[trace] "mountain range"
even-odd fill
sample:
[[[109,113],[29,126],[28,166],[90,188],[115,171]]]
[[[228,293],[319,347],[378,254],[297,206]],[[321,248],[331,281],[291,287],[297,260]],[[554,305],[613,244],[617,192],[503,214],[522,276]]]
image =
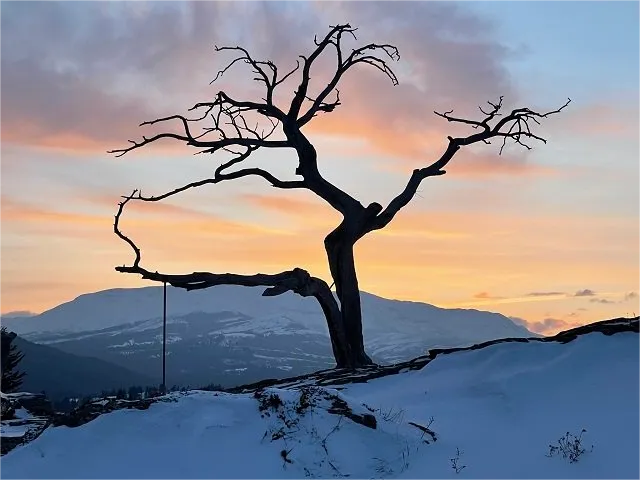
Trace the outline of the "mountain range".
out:
[[[150,386],[156,383],[155,379],[103,360],[91,357],[74,355],[46,345],[35,344],[17,336],[12,342],[24,356],[20,364],[20,370],[26,372],[21,388],[28,392],[37,392],[45,391],[48,398],[55,399],[94,394],[105,390],[109,391],[130,386]]]
[[[201,386],[213,383],[225,386],[232,386],[268,378],[280,378],[332,367],[333,361],[325,319],[315,299],[301,297],[291,293],[275,297],[261,297],[262,289],[233,286],[221,286],[209,289],[189,292],[167,287],[167,385]],[[157,384],[161,383],[163,288],[158,286],[128,289],[113,289],[83,295],[40,314],[29,317],[3,317],[2,324],[28,341],[47,346],[69,354],[94,358],[127,370],[113,375],[138,375]],[[503,337],[533,337],[533,333],[500,314],[466,309],[444,309],[424,303],[390,300],[362,292],[364,334],[367,351],[377,363],[393,363],[421,355],[431,348],[463,346]]]

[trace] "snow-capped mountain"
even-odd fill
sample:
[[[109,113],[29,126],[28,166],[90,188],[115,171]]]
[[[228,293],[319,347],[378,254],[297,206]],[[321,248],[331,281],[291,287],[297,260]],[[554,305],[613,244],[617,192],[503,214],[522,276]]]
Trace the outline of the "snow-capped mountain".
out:
[[[315,299],[301,297],[291,293],[275,297],[261,297],[262,289],[233,286],[222,286],[191,292],[168,287],[167,296],[168,383],[199,385],[217,382],[225,385],[308,372],[334,366],[325,319]],[[163,292],[161,286],[133,289],[116,289],[86,294],[34,317],[3,320],[3,324],[29,341],[52,345],[69,353],[94,356],[157,377],[162,349],[162,324]],[[503,337],[529,337],[535,335],[501,314],[463,309],[444,309],[422,303],[390,300],[364,293],[362,297],[366,348],[377,362],[390,363],[411,358],[435,347],[463,346]]]

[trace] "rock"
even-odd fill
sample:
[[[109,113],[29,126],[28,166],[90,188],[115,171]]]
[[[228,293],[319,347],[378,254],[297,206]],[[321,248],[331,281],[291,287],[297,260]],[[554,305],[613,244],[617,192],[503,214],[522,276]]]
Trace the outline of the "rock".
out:
[[[23,437],[8,437],[2,436],[2,440],[0,443],[0,455],[4,455],[12,450],[23,442]]]
[[[10,399],[3,395],[0,399],[0,420],[4,420],[11,419],[15,418],[15,407],[13,403]]]
[[[0,454],[4,455],[17,446],[31,441],[39,436],[50,424],[54,414],[52,405],[45,395],[25,392],[15,392],[17,393],[4,394],[0,396],[2,404],[2,414]],[[16,419],[17,410],[21,410],[21,415]]]
[[[53,417],[54,411],[51,403],[44,394],[27,394],[19,396],[16,400],[17,405],[25,409],[33,415],[43,417]]]
[[[130,409],[147,410],[150,405],[156,401],[171,401],[167,398],[158,397],[138,400],[106,399],[93,402],[87,403],[76,408],[72,411],[66,414],[59,414],[54,416],[52,423],[55,426],[77,427],[93,420],[99,416],[106,413],[121,409]]]

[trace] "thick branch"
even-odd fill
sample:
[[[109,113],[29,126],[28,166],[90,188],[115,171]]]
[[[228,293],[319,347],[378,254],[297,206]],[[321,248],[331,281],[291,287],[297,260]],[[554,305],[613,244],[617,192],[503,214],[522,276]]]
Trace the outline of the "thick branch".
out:
[[[197,153],[212,153],[237,147],[248,150],[217,169],[214,177],[176,189],[175,193],[192,187],[250,175],[261,176],[277,188],[308,188],[344,215],[362,212],[364,208],[357,200],[325,179],[320,172],[317,166],[315,149],[299,129],[319,112],[331,112],[341,103],[337,85],[345,72],[358,63],[369,64],[381,70],[397,85],[397,78],[384,59],[377,56],[378,52],[392,60],[399,59],[398,51],[394,46],[386,44],[368,44],[344,54],[342,40],[344,33],[355,37],[355,29],[347,24],[331,27],[327,35],[321,40],[315,40],[316,49],[282,77],[278,79],[278,69],[272,61],[257,61],[243,47],[216,47],[216,51],[231,51],[239,54],[221,70],[212,81],[217,80],[236,64],[243,63],[248,64],[256,75],[255,80],[265,85],[266,95],[262,102],[236,100],[224,92],[219,92],[213,101],[196,103],[190,110],[198,110],[204,114],[192,119],[179,115],[173,115],[142,123],[150,125],[179,120],[183,131],[160,133],[152,137],[145,137],[140,141],[130,141],[131,146],[109,152],[120,156],[159,140],[169,138],[200,149]],[[244,169],[228,173],[226,169],[240,162],[259,147],[274,148],[292,148],[296,150],[300,162],[295,174],[303,176],[303,181],[285,182],[260,169]],[[325,88],[313,99],[307,92],[313,63],[328,48],[335,49],[337,64],[335,72]],[[273,93],[276,87],[290,77],[300,69],[302,64],[301,81],[286,114],[273,104]],[[258,114],[271,122],[271,128],[260,132],[258,126],[250,127],[244,114],[248,112]],[[214,125],[204,129],[204,133],[195,132],[192,124],[210,117]],[[273,140],[269,139],[278,125],[282,125],[286,140]],[[300,119],[300,108],[306,100],[312,104]],[[215,139],[209,136],[217,134],[219,138]],[[166,198],[167,194],[156,198]]]
[[[114,221],[114,232],[133,249],[135,256],[133,265],[129,266],[123,265],[115,268],[117,272],[139,274],[144,279],[160,282],[165,282],[175,287],[190,290],[202,289],[220,285],[237,285],[253,287],[268,287],[263,291],[262,296],[275,296],[291,291],[304,297],[315,297],[318,301],[327,320],[333,351],[338,367],[351,367],[351,357],[338,305],[327,283],[321,279],[312,276],[306,271],[299,268],[275,274],[265,274],[245,275],[226,273],[219,274],[207,272],[195,272],[188,274],[164,274],[156,271],[152,272],[140,266],[141,257],[140,250],[132,240],[121,232],[119,228],[119,222],[125,206],[130,200],[134,199],[137,191],[135,191],[119,203],[119,208]]]
[[[523,137],[540,141],[546,144],[546,139],[532,132],[530,128],[529,122],[540,124],[539,120],[560,112],[570,104],[570,99],[558,109],[542,113],[526,108],[515,109],[492,126],[490,122],[495,118],[501,115],[503,96],[496,104],[489,102],[491,110],[486,111],[480,108],[485,117],[481,120],[474,120],[450,116],[452,111],[435,114],[451,122],[461,123],[470,125],[474,128],[482,128],[481,132],[465,137],[448,137],[449,143],[446,150],[439,159],[427,167],[414,170],[406,186],[388,205],[382,212],[370,221],[366,231],[370,231],[383,228],[394,218],[398,211],[410,202],[422,181],[426,178],[445,174],[444,168],[454,156],[461,147],[471,145],[479,142],[490,143],[490,139],[497,137],[504,139],[499,152],[500,155],[508,139],[528,149],[532,148],[521,141]]]
[[[136,195],[137,190],[128,196],[120,203],[114,222],[114,232],[133,249],[135,257],[132,266],[119,266],[115,268],[117,272],[139,274],[145,279],[160,282],[166,282],[176,287],[190,290],[206,288],[217,285],[230,284],[249,286],[263,286],[272,287],[264,291],[263,295],[268,296],[278,295],[290,290],[304,296],[313,296],[325,287],[330,292],[327,284],[323,280],[312,277],[304,270],[297,268],[293,270],[275,274],[240,275],[227,273],[217,274],[206,272],[195,272],[188,274],[165,274],[157,272],[152,272],[140,266],[141,258],[140,250],[135,243],[120,230],[119,222],[126,204],[133,199],[150,200]],[[152,200],[160,200],[159,196]]]
[[[122,273],[132,273],[141,275],[143,279],[159,282],[165,282],[175,287],[190,290],[202,289],[220,285],[236,285],[252,287],[263,286],[269,288],[263,292],[263,296],[273,296],[292,291],[303,296],[314,296],[318,287],[314,285],[315,281],[323,282],[328,290],[328,286],[323,280],[312,277],[304,270],[298,268],[276,274],[265,274],[245,275],[226,273],[219,274],[206,272],[195,272],[187,274],[165,274],[157,272],[152,272],[139,266],[119,266],[114,269]]]

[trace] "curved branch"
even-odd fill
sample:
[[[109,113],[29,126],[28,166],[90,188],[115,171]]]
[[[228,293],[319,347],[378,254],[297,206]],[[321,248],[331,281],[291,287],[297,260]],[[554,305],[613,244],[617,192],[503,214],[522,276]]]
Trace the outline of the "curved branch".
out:
[[[139,190],[133,190],[132,194],[124,199],[123,201],[118,203],[119,208],[115,216],[113,229],[115,234],[129,245],[132,249],[134,251],[135,257],[132,268],[138,268],[141,260],[141,251],[132,240],[122,233],[119,229],[119,221],[122,214],[125,206],[136,194]]]
[[[160,282],[166,282],[174,286],[188,290],[200,289],[223,284],[233,284],[247,286],[268,286],[273,288],[265,291],[264,296],[270,296],[277,295],[289,290],[305,296],[313,295],[314,289],[313,284],[323,283],[328,290],[328,285],[323,281],[310,276],[307,272],[299,268],[277,274],[267,274],[243,275],[226,273],[222,274],[217,274],[206,272],[195,272],[188,274],[165,274],[157,272],[152,272],[140,266],[141,258],[140,250],[135,243],[120,230],[119,223],[126,204],[133,199],[152,201],[162,199],[158,197],[146,197],[136,196],[139,190],[134,190],[131,195],[124,197],[115,216],[114,227],[115,234],[129,245],[134,252],[135,258],[132,266],[119,266],[114,269],[119,272],[139,274],[145,279]]]
[[[236,285],[254,287],[268,287],[263,291],[262,296],[276,296],[291,291],[304,297],[316,297],[326,317],[337,367],[349,367],[351,356],[348,349],[348,344],[338,305],[328,285],[324,280],[312,276],[306,271],[299,268],[274,274],[265,274],[245,275],[226,273],[219,274],[207,272],[195,272],[187,274],[167,274],[156,272],[152,272],[140,266],[141,257],[140,250],[134,242],[119,230],[119,222],[125,206],[128,202],[136,197],[137,190],[128,196],[120,203],[114,222],[114,232],[133,249],[135,256],[133,265],[114,267],[117,272],[139,274],[144,279],[159,282],[165,282],[175,287],[184,289],[188,291],[202,289],[220,285]]]
[[[427,167],[414,170],[405,187],[387,206],[382,212],[370,220],[367,225],[366,232],[382,228],[389,224],[399,210],[408,204],[416,193],[419,186],[425,178],[442,175],[446,173],[443,169],[455,155],[461,147],[480,142],[488,143],[491,138],[502,138],[503,142],[498,154],[502,154],[507,138],[529,150],[533,148],[523,142],[522,138],[528,138],[546,143],[546,139],[532,132],[529,125],[530,120],[540,125],[539,120],[560,112],[570,104],[571,98],[557,109],[542,113],[526,108],[515,109],[505,116],[492,127],[490,123],[494,118],[499,116],[502,106],[503,99],[502,95],[497,103],[488,102],[492,109],[486,113],[481,107],[480,111],[486,116],[481,120],[473,120],[455,117],[451,116],[452,111],[442,113],[434,112],[439,116],[450,122],[468,124],[475,128],[482,128],[481,132],[465,137],[448,137],[449,143],[446,150],[439,159]]]

